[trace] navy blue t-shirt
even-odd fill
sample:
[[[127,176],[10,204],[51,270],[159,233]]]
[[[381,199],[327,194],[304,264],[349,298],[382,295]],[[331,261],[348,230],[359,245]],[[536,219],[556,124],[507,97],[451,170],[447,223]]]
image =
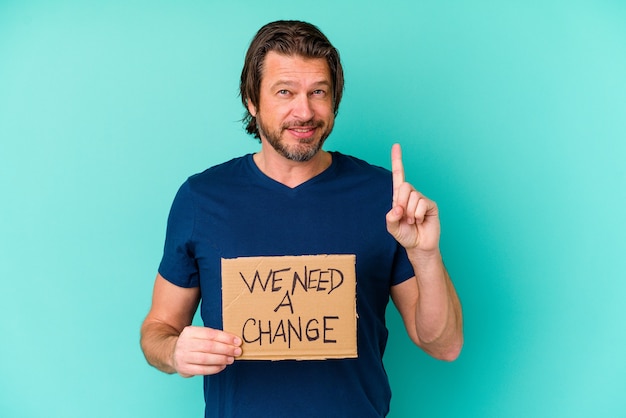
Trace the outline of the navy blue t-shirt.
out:
[[[358,359],[258,361],[239,360],[219,374],[205,377],[206,417],[381,417],[388,413],[391,392],[382,361],[388,333],[385,324],[385,310],[389,300],[390,287],[412,277],[414,273],[404,250],[386,230],[385,217],[392,202],[392,180],[390,171],[337,152],[332,152],[332,163],[325,171],[295,188],[290,188],[268,177],[259,170],[250,154],[213,167],[188,179],[180,188],[174,200],[169,218],[164,254],[158,271],[165,279],[181,287],[201,287],[201,313],[205,326],[222,329],[221,275],[221,259],[254,256],[334,254],[356,254]]]

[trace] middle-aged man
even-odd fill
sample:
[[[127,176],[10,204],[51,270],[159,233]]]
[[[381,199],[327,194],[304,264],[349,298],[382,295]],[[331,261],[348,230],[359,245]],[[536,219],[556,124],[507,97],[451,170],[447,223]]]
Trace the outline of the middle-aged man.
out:
[[[385,324],[385,312],[390,296],[402,317],[410,339],[434,358],[451,361],[458,357],[463,343],[462,314],[459,300],[442,261],[439,245],[440,225],[437,206],[405,180],[399,144],[391,149],[392,172],[338,152],[325,152],[321,147],[332,130],[343,91],[343,72],[338,52],[314,25],[297,21],[277,21],[260,28],[247,52],[241,78],[241,97],[246,109],[246,130],[261,141],[260,151],[228,161],[189,178],[178,191],[169,216],[165,248],[154,287],[152,306],[142,326],[141,345],[148,362],[164,372],[185,376],[204,375],[205,417],[383,417],[389,412],[391,392],[382,361],[388,333]],[[221,260],[242,257],[261,257],[317,254],[356,254],[357,358],[318,360],[246,361],[237,359],[242,353],[242,336],[222,331]],[[189,325],[200,302],[204,328]]]

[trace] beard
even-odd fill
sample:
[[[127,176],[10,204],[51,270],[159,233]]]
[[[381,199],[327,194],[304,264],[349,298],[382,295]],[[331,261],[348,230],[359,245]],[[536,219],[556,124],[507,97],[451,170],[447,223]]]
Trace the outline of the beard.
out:
[[[333,119],[328,125],[322,120],[317,120],[313,119],[306,122],[297,122],[285,123],[276,130],[271,129],[263,123],[259,113],[256,117],[257,121],[257,126],[260,136],[266,139],[276,152],[282,156],[292,161],[299,162],[305,162],[311,160],[320,150],[333,129]],[[320,134],[304,139],[300,139],[298,144],[291,145],[283,143],[282,136],[285,131],[294,127],[314,127]]]

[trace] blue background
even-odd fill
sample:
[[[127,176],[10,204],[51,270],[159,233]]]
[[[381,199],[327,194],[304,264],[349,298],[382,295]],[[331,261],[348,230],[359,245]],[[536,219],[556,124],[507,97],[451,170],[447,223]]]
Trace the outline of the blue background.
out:
[[[242,2],[115,0],[109,2],[0,0],[0,415],[4,417],[161,417],[202,416],[201,378],[184,379],[160,373],[146,364],[138,346],[139,326],[149,307],[153,280],[161,254],[167,214],[176,189],[188,175],[235,156],[258,150],[258,143],[244,133],[240,121],[243,109],[237,96],[239,74],[247,45],[260,25],[281,18],[306,19],[318,25],[341,51],[346,73],[346,90],[335,129],[326,146],[388,167],[391,143],[402,142],[408,179],[439,204],[443,226],[441,247],[464,306],[466,342],[461,358],[450,364],[431,359],[409,343],[396,310],[389,309],[390,340],[385,360],[394,391],[391,417],[626,417],[625,199],[626,195],[626,3],[622,1],[391,1]]]

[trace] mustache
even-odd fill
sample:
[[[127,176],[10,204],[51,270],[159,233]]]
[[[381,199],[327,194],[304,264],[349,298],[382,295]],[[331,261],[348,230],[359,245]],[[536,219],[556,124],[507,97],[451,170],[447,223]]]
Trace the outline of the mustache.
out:
[[[316,120],[314,119],[315,120],[303,121],[297,121],[287,122],[282,125],[282,129],[301,128],[320,128],[324,126],[325,125],[324,121],[320,120]]]

